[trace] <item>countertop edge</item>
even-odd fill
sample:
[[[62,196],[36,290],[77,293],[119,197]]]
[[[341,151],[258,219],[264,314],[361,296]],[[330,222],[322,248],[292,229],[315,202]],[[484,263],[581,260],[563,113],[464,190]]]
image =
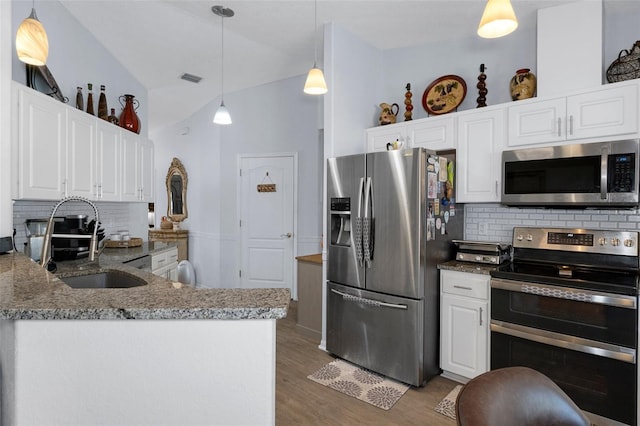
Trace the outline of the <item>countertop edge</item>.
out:
[[[486,275],[490,275],[490,272],[498,267],[498,265],[482,264],[467,262],[463,262],[455,260],[452,260],[438,265],[437,266],[439,270],[448,270],[469,273],[479,274]]]

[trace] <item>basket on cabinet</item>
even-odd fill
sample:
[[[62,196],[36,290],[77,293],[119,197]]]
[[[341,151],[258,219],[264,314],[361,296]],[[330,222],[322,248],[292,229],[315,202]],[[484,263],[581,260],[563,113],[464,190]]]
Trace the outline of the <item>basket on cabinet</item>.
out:
[[[635,42],[631,50],[625,50],[620,51],[618,58],[609,66],[606,73],[607,81],[611,83],[623,81],[638,78],[640,78],[640,40]]]

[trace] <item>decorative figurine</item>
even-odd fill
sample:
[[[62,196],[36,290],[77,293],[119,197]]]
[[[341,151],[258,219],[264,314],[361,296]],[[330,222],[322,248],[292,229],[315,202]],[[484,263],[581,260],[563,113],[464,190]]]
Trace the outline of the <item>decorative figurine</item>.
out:
[[[487,107],[486,100],[486,96],[488,92],[486,88],[486,75],[484,72],[486,68],[484,64],[480,64],[480,73],[478,77],[478,81],[477,86],[479,95],[477,99],[477,108],[483,107]]]
[[[404,101],[406,112],[405,110],[404,117],[405,117],[404,121],[408,121],[412,120],[412,112],[413,108],[412,101],[412,96],[411,87],[410,83],[407,83],[406,88],[407,91],[405,95],[405,99]]]
[[[385,103],[380,103],[381,113],[379,119],[380,126],[381,125],[393,124],[396,123],[396,118],[399,110],[399,106],[395,103],[391,104]]]

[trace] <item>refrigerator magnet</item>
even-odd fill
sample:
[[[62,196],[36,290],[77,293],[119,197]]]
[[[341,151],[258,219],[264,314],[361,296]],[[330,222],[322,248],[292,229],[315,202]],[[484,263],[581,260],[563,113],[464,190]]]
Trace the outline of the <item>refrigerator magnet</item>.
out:
[[[439,181],[444,182],[446,182],[448,178],[447,160],[448,159],[444,157],[440,157],[439,160]]]
[[[433,199],[437,197],[437,177],[435,173],[433,173],[429,172],[427,177],[428,183],[428,189],[427,198]]]

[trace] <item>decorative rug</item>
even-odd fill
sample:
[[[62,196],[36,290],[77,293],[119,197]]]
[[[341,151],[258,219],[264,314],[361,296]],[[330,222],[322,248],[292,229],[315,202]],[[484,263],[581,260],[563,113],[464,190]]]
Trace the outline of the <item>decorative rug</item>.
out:
[[[458,394],[462,387],[461,385],[456,385],[454,389],[447,394],[437,405],[433,410],[452,419],[456,420],[455,409],[455,405]]]
[[[371,371],[339,359],[337,359],[326,365],[314,373],[308,376],[310,380],[338,391],[347,395],[358,399],[385,410],[389,410],[400,398],[408,390],[410,386],[385,377]]]

